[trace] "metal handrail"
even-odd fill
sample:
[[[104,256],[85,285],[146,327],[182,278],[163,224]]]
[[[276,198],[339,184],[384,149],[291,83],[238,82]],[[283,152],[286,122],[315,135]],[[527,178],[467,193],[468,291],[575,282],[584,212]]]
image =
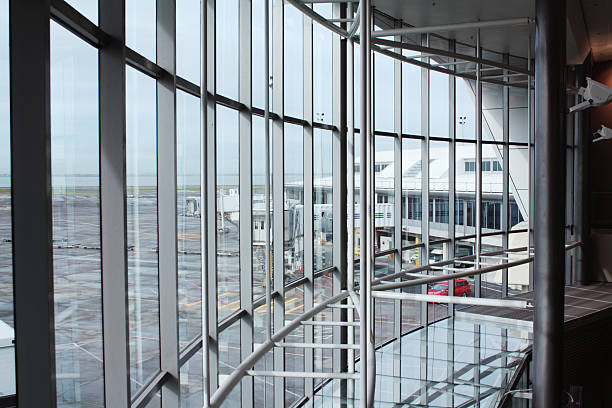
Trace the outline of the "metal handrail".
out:
[[[343,300],[349,296],[349,291],[344,291],[337,295],[330,298],[308,311],[299,316],[274,334],[267,341],[262,344],[240,363],[236,368],[225,380],[212,396],[210,402],[210,406],[214,408],[218,407],[222,403],[232,390],[255,364],[261,358],[279,342],[294,330],[301,325],[302,322],[311,318],[322,311],[329,305]]]
[[[475,276],[496,271],[499,270],[528,263],[533,261],[534,257],[530,257],[515,261],[477,269],[471,269],[464,272],[433,276],[428,278],[424,278],[407,281],[398,282],[376,285],[378,286],[372,286],[372,291],[378,291],[408,287],[421,285],[435,283],[468,276]]]

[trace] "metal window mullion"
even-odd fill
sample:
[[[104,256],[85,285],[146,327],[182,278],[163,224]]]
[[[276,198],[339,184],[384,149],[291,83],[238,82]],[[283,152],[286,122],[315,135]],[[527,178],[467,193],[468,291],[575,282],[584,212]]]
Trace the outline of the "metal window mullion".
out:
[[[475,104],[476,126],[476,195],[475,199],[476,211],[476,231],[475,246],[474,250],[475,254],[475,268],[479,269],[482,237],[482,100],[481,63],[476,63],[476,96]],[[475,297],[481,297],[481,275],[475,276]],[[480,44],[480,30],[477,30],[476,49],[478,61],[480,61],[482,50]]]
[[[354,109],[355,105],[354,84],[354,44],[352,40],[347,43],[347,74],[346,78],[347,96],[347,180],[347,218],[348,223],[347,244],[347,289],[353,291],[355,282],[354,275],[355,226],[355,163],[354,148],[355,136]],[[347,360],[348,370],[349,374],[355,372],[355,350],[349,350]],[[348,327],[348,344],[355,344],[355,327]],[[347,393],[348,398],[355,398],[355,382],[350,382]],[[347,321],[351,322],[355,322],[355,308],[352,308],[347,311]],[[352,18],[354,15],[352,3],[348,3],[348,8],[347,17]]]
[[[16,387],[20,407],[56,407],[55,362],[55,343],[52,226],[50,103],[50,9],[48,0],[36,2],[19,0],[11,0],[9,6],[10,46],[10,107],[11,179],[13,259],[13,289],[15,341]]]
[[[176,145],[176,88],[175,84],[176,62],[176,20],[175,0],[157,0],[156,8],[157,28],[157,64],[169,74],[157,79],[157,169],[158,203],[159,289],[160,353],[161,370],[169,373],[168,379],[162,387],[162,404],[168,406],[178,406],[180,397],[178,326],[178,309],[177,216],[176,190],[177,184]]]
[[[503,174],[502,203],[502,229],[503,233],[502,238],[502,250],[508,250],[509,210],[509,125],[509,86],[503,86],[503,122],[503,166],[502,170]],[[508,296],[508,269],[502,269],[502,277],[501,298]],[[509,62],[509,54],[504,54],[503,58],[504,64]],[[508,73],[508,71],[504,71],[504,75]]]
[[[333,159],[332,168],[333,226],[333,249],[332,260],[336,270],[332,276],[332,292],[335,296],[347,288],[347,222],[347,182],[347,139],[346,122],[347,116],[346,99],[346,76],[347,40],[332,32],[332,122],[336,129],[332,133],[332,155]],[[346,349],[334,349],[332,362],[333,372],[347,372],[348,367],[347,360],[348,353]],[[333,327],[332,332],[333,344],[346,344],[348,327]],[[333,18],[346,18],[346,4],[333,4]],[[334,321],[346,321],[347,315],[346,309],[335,308],[332,313]],[[340,398],[347,398],[347,381],[341,381],[339,387],[335,387],[335,395]]]
[[[394,203],[394,246],[395,250],[394,263],[394,272],[401,271],[402,249],[402,111],[403,107],[402,102],[402,63],[398,60],[394,60],[394,131],[396,135],[394,141],[394,194],[395,198]],[[402,302],[399,300],[394,300],[394,328],[395,345],[394,353],[401,354],[401,343],[399,340],[401,336],[401,320]],[[401,382],[397,380],[394,384],[393,395],[394,401],[399,402],[401,399]],[[401,376],[401,359],[394,359],[393,370],[394,376],[398,378]],[[396,41],[401,41],[401,37],[396,37]],[[396,49],[396,52],[401,53],[401,49]],[[396,25],[400,26],[402,23],[398,21]],[[399,277],[396,281],[400,281]]]
[[[448,189],[449,193],[448,200],[448,236],[450,240],[448,244],[449,249],[447,254],[451,258],[455,258],[455,235],[456,231],[455,224],[455,210],[456,188],[456,122],[455,118],[456,106],[456,78],[449,75],[449,135],[450,139],[449,146],[449,172]],[[455,281],[451,278],[448,283],[448,296],[454,296],[454,287]],[[456,46],[455,40],[449,40],[449,51],[454,53]],[[448,312],[451,317],[454,313],[454,305],[449,302],[448,308]],[[456,65],[452,65],[452,71],[456,71]]]
[[[125,35],[125,0],[100,0],[100,28],[115,39],[99,51],[100,87],[99,92],[100,114],[100,182],[102,273],[103,336],[105,405],[109,407],[129,405],[131,396],[130,383],[128,293],[126,191],[126,90]]]
[[[240,291],[240,307],[247,312],[240,320],[240,350],[241,360],[246,359],[253,351],[254,329],[253,286],[253,262],[252,251],[253,239],[252,232],[253,228],[252,213],[253,204],[252,175],[252,116],[251,112],[252,98],[252,25],[252,0],[240,0],[239,5],[239,101],[249,109],[239,111],[239,210],[240,218],[239,229],[240,275],[239,279]],[[251,408],[254,404],[254,379],[250,376],[245,376],[241,381],[241,404],[243,408]]]
[[[304,287],[304,311],[312,309],[314,302],[314,246],[313,181],[314,174],[313,163],[313,130],[312,126],[313,120],[313,23],[311,18],[303,14],[303,76],[304,80],[303,97],[304,119],[309,125],[304,128],[304,250],[304,276],[308,279]],[[314,349],[304,349],[304,372],[314,372]],[[314,326],[304,326],[304,343],[314,343]],[[314,391],[314,378],[305,378],[305,394],[308,398],[312,398]]]
[[[279,115],[279,119],[273,122],[273,142],[272,146],[273,176],[272,198],[273,202],[273,286],[277,295],[273,300],[273,331],[277,333],[284,325],[285,316],[284,257],[284,125],[283,121],[284,113],[284,0],[273,0],[273,6],[273,98],[274,111]],[[285,379],[281,377],[274,377],[274,408],[281,408],[285,406]],[[274,371],[285,371],[285,348],[275,348],[273,352],[273,365]]]
[[[425,244],[421,250],[421,265],[427,264],[429,257],[429,163],[430,133],[429,118],[430,114],[429,93],[429,84],[430,74],[428,69],[422,67],[421,72],[421,133],[424,138],[421,143],[421,181],[422,213],[421,222],[422,242]],[[426,325],[428,322],[428,304],[424,301],[421,305],[421,324]],[[427,46],[429,42],[429,38],[428,34],[423,34],[422,40]],[[427,289],[425,286],[420,289],[423,294],[427,294]]]
[[[216,20],[215,15],[215,0],[203,0],[201,4],[201,100],[201,174],[201,201],[202,271],[203,364],[204,390],[204,407],[208,406],[211,395],[218,387],[218,321],[217,298],[216,233],[216,106],[214,98],[216,86],[215,43]]]

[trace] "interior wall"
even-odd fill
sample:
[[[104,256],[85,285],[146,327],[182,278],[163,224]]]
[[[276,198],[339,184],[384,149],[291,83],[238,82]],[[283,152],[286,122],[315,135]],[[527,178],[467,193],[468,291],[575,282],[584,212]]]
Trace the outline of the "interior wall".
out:
[[[612,140],[604,140],[591,145],[591,161],[590,165],[591,177],[591,214],[594,279],[602,281],[612,281],[612,232]],[[604,106],[590,109],[591,132],[595,132],[603,125],[612,129],[612,103]],[[594,64],[592,68],[592,79],[612,87],[612,61],[608,61]]]

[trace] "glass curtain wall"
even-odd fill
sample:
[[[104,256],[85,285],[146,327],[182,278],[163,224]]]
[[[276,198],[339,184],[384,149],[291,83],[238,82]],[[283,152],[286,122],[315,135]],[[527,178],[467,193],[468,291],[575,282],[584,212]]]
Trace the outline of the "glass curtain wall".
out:
[[[161,386],[161,395],[154,390],[168,364],[164,357],[169,343],[160,315],[173,310],[161,294],[168,290],[160,262],[166,237],[161,236],[164,200],[161,165],[168,159],[160,148],[165,137],[159,124],[168,118],[175,120],[175,167],[176,185],[176,251],[172,256],[176,266],[176,303],[181,406],[189,407],[202,405],[202,307],[206,307],[214,324],[207,329],[215,342],[209,369],[213,393],[256,346],[268,340],[267,315],[273,312],[274,331],[336,293],[334,252],[343,236],[333,235],[344,218],[334,218],[335,153],[338,118],[334,117],[341,77],[334,65],[340,37],[311,20],[292,4],[274,0],[267,11],[262,0],[251,2],[206,0],[210,26],[199,21],[200,1],[176,1],[176,31],[170,35],[177,52],[166,67],[161,50],[166,33],[157,32],[161,16],[154,0],[126,0],[126,45],[135,53],[120,61],[126,68],[124,101],[117,101],[125,113],[125,178],[127,275],[126,316],[102,316],[102,277],[100,166],[100,82],[100,50],[55,21],[51,28],[51,125],[57,390],[58,406],[103,406],[105,387],[103,368],[105,360],[102,325],[107,318],[126,320],[130,396],[155,405],[170,387]],[[526,93],[510,89],[508,101],[503,100],[503,86],[483,87],[483,165],[476,163],[475,81],[457,78],[374,53],[375,200],[375,278],[446,259],[473,254],[476,219],[476,173],[482,172],[482,217],[483,251],[502,249],[505,222],[510,230],[524,228],[529,209],[526,167]],[[12,326],[11,278],[9,129],[7,119],[0,130],[0,266],[0,320]],[[376,343],[381,343],[448,315],[448,306],[405,300],[376,302]],[[234,388],[224,404],[271,407],[280,397],[289,407],[323,381],[253,376]],[[332,371],[337,363],[334,350],[285,347],[256,361],[255,370]],[[0,12],[0,36],[1,112],[8,113],[8,21],[5,1]],[[315,325],[294,330],[284,341],[337,343],[336,332],[331,326]],[[271,129],[271,158],[272,179],[279,181],[274,212],[264,206],[266,125]],[[208,89],[200,90],[200,28],[206,29],[209,53]],[[270,78],[265,78],[264,14],[270,13],[270,40],[281,47],[270,49]],[[98,24],[98,3],[70,0],[70,4],[94,25]],[[270,244],[278,250],[266,253],[265,212],[276,215],[278,236]],[[275,282],[275,314],[265,303],[267,273],[284,279]],[[326,18],[340,18],[340,4],[314,4],[311,9]],[[484,280],[482,296],[500,297],[498,275]],[[360,147],[355,136],[355,202],[359,202]],[[160,85],[172,78],[171,107],[161,103]],[[355,248],[346,249],[360,257],[359,208],[355,207]],[[203,275],[212,285],[209,304],[202,305]],[[266,96],[272,95],[270,123],[262,119]],[[510,293],[526,289],[524,281],[508,279]],[[360,95],[359,63],[355,65],[354,96]],[[521,232],[509,236],[507,246],[520,246]],[[503,111],[508,108],[509,135],[503,134]],[[438,38],[429,45],[448,50],[448,41]],[[314,320],[333,321],[332,311],[319,314]],[[433,288],[410,287],[404,293],[421,293]],[[359,124],[359,97],[355,97],[354,119]],[[203,255],[202,222],[208,227]],[[206,109],[208,123],[200,123],[202,108]],[[462,53],[474,54],[474,48],[463,45]],[[422,56],[422,61],[449,62]],[[404,57],[417,57],[417,53],[403,51]],[[503,196],[509,196],[507,209],[503,208]],[[208,156],[201,160],[202,142]],[[240,21],[247,15],[252,25]],[[353,48],[358,63],[359,46]],[[476,280],[467,278],[472,290]],[[456,230],[448,231],[452,219]],[[268,258],[272,269],[264,270]]]
[[[12,243],[11,194],[10,114],[9,65],[9,0],[2,0],[0,4],[0,325],[1,329],[0,342],[0,369],[4,374],[0,387],[0,395],[14,395],[16,391],[14,350],[11,346],[14,339],[13,292]]]

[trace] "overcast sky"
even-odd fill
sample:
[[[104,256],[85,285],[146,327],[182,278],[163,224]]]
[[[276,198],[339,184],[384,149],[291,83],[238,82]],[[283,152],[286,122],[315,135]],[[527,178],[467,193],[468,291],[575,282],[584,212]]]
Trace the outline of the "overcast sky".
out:
[[[51,101],[52,125],[52,166],[54,174],[98,174],[98,52],[57,24],[51,22]],[[156,147],[155,81],[128,66],[126,76],[128,174],[155,175]],[[239,73],[237,0],[226,0],[217,3],[217,93],[238,100]],[[302,14],[291,6],[285,6],[285,115],[303,117],[303,59]],[[178,0],[177,5],[177,73],[199,85],[199,0]],[[314,112],[316,121],[328,123],[332,122],[332,33],[315,23],[313,34]],[[197,175],[199,171],[199,99],[178,91],[177,98],[177,131],[179,174]],[[127,46],[155,61],[155,0],[126,0],[126,28]],[[8,0],[0,0],[0,174],[10,173],[8,62]],[[393,131],[394,59],[375,54],[375,102],[376,130]],[[236,176],[240,159],[238,145],[238,113],[226,108],[219,108],[217,113],[218,155],[218,174]],[[421,68],[402,63],[403,133],[422,134],[420,104]],[[253,0],[253,105],[263,108],[265,95],[263,26],[264,0]],[[430,133],[435,136],[448,136],[448,77],[442,73],[430,72]],[[285,172],[300,175],[303,171],[302,145],[303,137],[299,126],[286,125]],[[457,116],[467,116],[466,124],[457,128],[458,136],[474,137],[474,115],[473,96],[462,79],[457,84]],[[315,168],[324,172],[331,169],[331,135],[322,132],[315,140]],[[254,174],[263,174],[263,119],[253,119],[253,151]],[[68,0],[84,15],[97,24],[97,0]],[[325,16],[331,16],[331,5],[315,5],[317,12]],[[359,64],[355,64],[356,96],[359,95]],[[359,103],[357,98],[355,123],[359,126]]]

